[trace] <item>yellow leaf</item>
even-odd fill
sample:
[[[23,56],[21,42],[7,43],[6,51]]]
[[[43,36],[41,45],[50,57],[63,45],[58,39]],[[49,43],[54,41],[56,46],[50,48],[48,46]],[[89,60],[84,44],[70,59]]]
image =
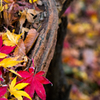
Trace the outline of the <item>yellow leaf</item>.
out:
[[[13,70],[10,69],[9,71],[19,76],[20,77],[21,77],[18,73]]]
[[[19,90],[24,88],[25,86],[29,84],[29,83],[24,84],[26,83],[22,83],[18,84],[13,88]]]
[[[19,39],[21,35],[17,35],[13,33],[11,33],[8,29],[6,33],[8,38],[8,39],[14,43],[17,44]]]
[[[13,99],[8,99],[11,100],[15,100],[15,98],[11,98]]]
[[[0,12],[1,12],[5,9],[3,8],[8,9],[8,5],[6,3],[3,7],[2,4],[2,0],[0,0]]]
[[[68,16],[69,19],[74,20],[76,19],[76,15],[74,13],[70,13]]]
[[[19,100],[23,100],[22,96],[20,94],[16,93],[15,94],[14,96]]]
[[[12,3],[14,1],[12,0],[3,0],[7,3]]]
[[[8,5],[6,3],[4,6],[5,9],[8,9]]]
[[[0,58],[4,58],[8,56],[9,55],[7,55],[4,53],[0,53]]]
[[[7,45],[8,46],[13,46],[17,45],[20,38],[22,34],[16,35],[18,34],[14,34],[14,32],[11,33],[8,29],[7,32],[2,35],[3,39],[3,44]]]
[[[39,1],[37,0],[29,0],[30,3],[33,3]]]
[[[84,81],[88,80],[88,77],[86,72],[82,72],[81,71],[80,76]]]
[[[18,91],[19,95],[20,93],[21,95],[26,97],[30,99],[31,100],[32,100],[30,96],[24,91]],[[24,84],[25,84],[25,83],[24,82]],[[19,98],[19,100],[20,100],[20,99]]]
[[[7,45],[8,46],[15,46],[15,42],[14,44],[12,41],[4,39],[6,40],[2,42],[4,43],[3,44]]]
[[[12,95],[13,95],[19,100],[23,100],[22,96],[24,96],[30,99],[31,100],[32,100],[30,96],[24,91],[20,90],[21,89],[22,89],[28,85],[28,83],[20,83],[16,85],[15,86],[16,82],[16,78],[18,77],[14,78],[10,85],[9,86],[9,90],[11,94]]]
[[[18,77],[15,77],[9,86],[11,90],[12,90],[16,83],[16,78]]]
[[[2,5],[2,0],[0,0],[0,12],[2,12],[4,8]]]
[[[16,59],[14,58],[7,58],[3,59],[0,63],[0,66],[5,67],[3,68],[12,67],[22,62],[23,62],[23,60],[21,61],[16,61]]]
[[[6,34],[3,33],[2,35],[2,39],[5,40],[7,40],[8,39]]]
[[[98,21],[98,19],[96,15],[92,15],[91,18],[92,23],[97,23]]]

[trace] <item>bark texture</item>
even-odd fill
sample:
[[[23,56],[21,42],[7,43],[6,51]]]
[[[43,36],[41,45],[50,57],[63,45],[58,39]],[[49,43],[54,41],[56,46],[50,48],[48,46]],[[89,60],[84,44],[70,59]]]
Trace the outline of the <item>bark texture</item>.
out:
[[[40,71],[41,70],[45,71],[45,77],[47,74],[47,77],[53,84],[52,88],[50,85],[46,86],[47,98],[47,100],[68,100],[70,88],[67,83],[66,80],[62,66],[61,56],[61,52],[62,52],[64,38],[66,34],[67,22],[68,24],[67,19],[66,17],[62,17],[62,15],[66,9],[67,9],[69,5],[72,0],[43,0],[44,4],[46,8],[47,16],[40,32],[39,31],[39,35],[35,45],[31,50],[29,54],[30,59],[31,58],[34,58],[34,63],[36,68],[36,72]],[[61,23],[58,30],[58,19],[61,19]],[[39,100],[38,96],[36,94],[35,99],[35,100]],[[56,45],[56,50],[55,48]],[[30,64],[32,63],[27,63]],[[56,43],[57,41],[57,45]],[[54,52],[55,50],[55,54]],[[49,68],[49,72],[48,70]]]
[[[54,56],[51,62],[48,73],[47,72],[47,77],[53,84],[52,88],[51,86],[48,86],[46,87],[47,91],[47,100],[68,100],[70,89],[71,86],[67,86],[69,85],[67,84],[63,69],[62,65],[61,56],[63,45],[64,38],[66,34],[67,19],[66,17],[64,19],[64,17],[60,19],[62,19],[62,23],[59,25],[58,34],[56,47],[55,51]]]
[[[41,70],[45,71],[45,76],[48,70],[49,66],[49,65],[53,57],[56,44],[57,38],[58,22],[58,14],[57,9],[55,5],[53,0],[43,0],[44,4],[46,8],[47,16],[43,24],[44,25],[41,25],[42,28],[40,32],[37,40],[35,46],[33,46],[33,47],[29,53],[29,57],[32,58],[34,58],[34,63],[36,68],[36,72],[40,71]]]

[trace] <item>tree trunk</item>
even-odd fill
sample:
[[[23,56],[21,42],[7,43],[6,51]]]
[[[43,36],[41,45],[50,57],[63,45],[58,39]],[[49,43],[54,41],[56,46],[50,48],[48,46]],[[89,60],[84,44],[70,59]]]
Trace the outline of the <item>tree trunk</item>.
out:
[[[63,67],[62,69],[61,53],[62,51],[64,38],[66,34],[67,22],[67,17],[62,17],[62,15],[68,7],[72,0],[43,0],[45,7],[46,7],[47,17],[45,21],[45,25],[44,23],[42,29],[40,32],[40,34],[35,45],[34,49],[32,48],[30,53],[29,54],[30,58],[34,58],[34,63],[36,68],[36,72],[40,71],[41,70],[45,71],[45,77],[47,74],[47,77],[53,84],[52,88],[50,85],[46,86],[47,98],[47,100],[68,100],[70,88],[72,86],[68,86],[67,81],[66,83],[66,78],[64,74]],[[61,19],[61,23],[58,30],[58,19]],[[40,99],[36,96],[35,99],[38,100]],[[57,41],[57,45],[56,43]],[[54,52],[55,50],[55,54]]]
[[[25,28],[29,28],[29,30],[26,35],[22,36],[23,37],[19,40],[18,45],[13,52],[14,56],[18,56],[20,60],[23,60],[23,57],[25,60],[25,66],[23,63],[24,68],[21,68],[21,69],[27,70],[30,68],[29,67],[33,66],[32,61],[34,58],[35,74],[40,71],[44,71],[45,72],[44,76],[46,76],[47,75],[49,79],[53,84],[55,86],[50,86],[46,88],[47,92],[47,100],[67,100],[68,98],[69,93],[70,89],[70,86],[67,85],[66,80],[62,66],[61,57],[61,53],[62,51],[64,38],[66,34],[67,20],[67,18],[66,17],[62,17],[63,14],[68,7],[72,0],[41,0],[41,5],[34,3],[34,5],[32,5],[25,1],[30,1],[28,0],[23,0],[19,3],[18,4],[17,0],[14,0],[14,4],[16,4],[14,7],[13,2],[10,8],[8,9],[4,9],[6,11],[0,11],[0,32],[2,34],[1,32],[5,32],[6,27],[12,32],[13,28],[15,28],[16,28],[15,33],[17,34],[21,33],[22,27],[20,26],[24,26]],[[33,22],[29,21],[28,20],[26,15],[28,14],[28,10],[26,8],[30,6],[32,6],[31,9],[33,9],[34,8],[39,10],[36,10],[41,12],[37,15],[31,13],[29,14],[35,17]],[[24,24],[20,25],[18,24],[21,23],[16,21],[19,20],[20,20],[22,16],[22,14],[19,18],[19,13],[17,16],[17,14],[19,10],[22,9],[26,11],[25,15],[23,14],[24,18],[25,16],[25,21],[21,22]],[[35,100],[40,100],[38,96],[37,95],[33,98],[35,98]],[[26,55],[28,56],[28,60],[24,58],[25,54]],[[2,5],[2,3],[1,1],[0,5],[2,9],[1,10],[3,9]],[[20,69],[20,68],[19,66],[19,69],[15,68],[16,71]],[[58,22],[61,21],[60,25],[59,26]],[[35,29],[34,24],[35,22],[35,26],[38,26]],[[17,10],[16,11],[16,14],[15,11],[15,7]],[[32,32],[29,32],[31,29],[32,29]],[[44,20],[39,20],[42,18]],[[15,18],[17,20],[14,22]],[[18,9],[17,9],[17,7],[20,8],[20,9]],[[8,8],[10,6],[9,4]],[[34,17],[30,18],[33,19],[33,18]],[[30,35],[29,33],[30,33],[32,34]],[[9,12],[11,11],[12,13]],[[35,0],[31,0],[33,1]],[[13,4],[13,8],[12,6]],[[21,6],[22,6],[21,8],[20,7]],[[49,72],[48,70],[49,68]]]
[[[46,89],[47,87],[47,100],[68,100],[70,88],[70,85],[69,87],[66,81],[66,77],[65,77],[62,65],[61,56],[63,45],[64,38],[66,34],[67,19],[66,17],[64,18],[65,17],[61,18],[62,20],[62,22],[59,26],[58,32],[57,37],[58,35],[57,40],[57,42],[55,51],[54,56],[52,60],[47,74],[47,77],[53,84],[52,88],[51,86],[47,86]]]

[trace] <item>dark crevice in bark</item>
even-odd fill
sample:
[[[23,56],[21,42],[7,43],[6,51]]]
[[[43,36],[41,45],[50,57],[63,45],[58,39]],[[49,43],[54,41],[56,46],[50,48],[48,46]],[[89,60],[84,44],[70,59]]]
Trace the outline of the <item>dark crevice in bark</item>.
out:
[[[64,38],[66,34],[67,28],[66,30],[67,24],[67,17],[65,17],[61,18],[62,21],[60,25],[59,26],[58,32],[57,37],[58,35],[57,40],[57,42],[55,51],[54,56],[52,60],[47,74],[47,78],[53,83],[53,86],[48,85],[47,87],[46,85],[47,96],[47,100],[68,100],[70,90],[71,86],[68,85],[66,81],[66,77],[65,77],[62,65],[61,55],[62,51]]]

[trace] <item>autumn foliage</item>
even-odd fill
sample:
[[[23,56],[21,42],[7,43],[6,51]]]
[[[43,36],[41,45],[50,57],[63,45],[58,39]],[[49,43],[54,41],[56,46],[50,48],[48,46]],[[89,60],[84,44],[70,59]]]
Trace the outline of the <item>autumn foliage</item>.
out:
[[[37,5],[44,7],[41,0],[31,0],[27,1],[23,0],[1,0],[0,3],[0,100],[15,100],[16,98],[19,100],[32,100],[33,97],[34,99],[34,94],[37,94],[42,100],[46,100],[46,93],[43,84],[52,84],[49,80],[44,77],[43,78],[44,71],[40,71],[37,73],[35,69],[34,63],[34,59],[29,58],[27,55],[30,50],[34,44],[39,34],[40,24],[46,16],[46,15],[43,10],[40,10]],[[30,61],[34,64],[31,65],[31,67],[27,66],[28,61]]]
[[[73,100],[99,100],[100,98],[100,12],[99,14],[100,8],[100,1],[98,0],[74,0],[74,1],[66,11],[63,15],[68,17],[68,25],[67,34],[65,38],[63,51],[62,54],[62,59],[65,73],[67,77],[66,78],[68,83],[72,85],[72,87],[70,93],[70,99]]]

